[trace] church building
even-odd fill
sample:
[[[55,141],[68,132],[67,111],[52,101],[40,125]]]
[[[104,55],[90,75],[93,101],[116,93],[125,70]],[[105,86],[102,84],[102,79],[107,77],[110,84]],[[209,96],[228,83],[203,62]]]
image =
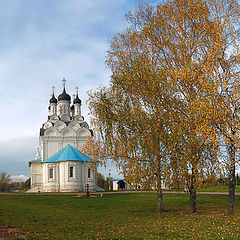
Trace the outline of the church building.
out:
[[[89,163],[92,161],[89,157],[79,151],[79,150],[93,133],[81,115],[81,101],[78,95],[78,89],[76,86],[76,94],[73,98],[73,103],[71,106],[71,98],[69,94],[67,94],[65,84],[66,80],[63,78],[63,91],[56,100],[54,93],[54,86],[51,99],[49,100],[48,115],[47,121],[44,123],[40,129],[40,136],[39,138],[41,151],[36,156],[35,160],[28,162],[31,170],[31,187],[30,192],[75,192],[84,191],[88,183],[88,185],[92,191],[97,190],[96,179],[96,167],[94,171]]]

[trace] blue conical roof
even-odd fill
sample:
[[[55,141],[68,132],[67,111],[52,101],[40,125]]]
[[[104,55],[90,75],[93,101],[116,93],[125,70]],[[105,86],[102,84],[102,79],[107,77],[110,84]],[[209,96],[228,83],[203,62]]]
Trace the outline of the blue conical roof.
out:
[[[86,155],[70,145],[67,145],[67,146],[57,153],[46,160],[42,162],[44,163],[58,162],[67,161],[91,161],[91,159]]]

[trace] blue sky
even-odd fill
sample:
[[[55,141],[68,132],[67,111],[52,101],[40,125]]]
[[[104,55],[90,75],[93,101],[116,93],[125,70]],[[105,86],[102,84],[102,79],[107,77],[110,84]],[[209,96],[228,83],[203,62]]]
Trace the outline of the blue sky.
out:
[[[0,94],[1,98],[0,105],[1,112],[0,125],[0,171],[6,171],[13,176],[23,175],[22,179],[30,174],[27,162],[35,157],[39,135],[39,129],[47,118],[47,109],[52,85],[56,86],[56,95],[60,94],[62,87],[61,80],[64,76],[67,80],[67,90],[70,95],[74,94],[76,86],[79,86],[80,97],[83,103],[82,114],[89,123],[88,109],[86,103],[88,90],[95,89],[101,85],[106,85],[109,81],[110,72],[105,65],[105,58],[108,47],[108,42],[114,34],[125,29],[127,25],[125,15],[129,10],[133,10],[140,1],[136,0],[47,0],[36,1],[28,0],[16,0],[6,1],[0,0],[1,5],[0,18]],[[116,170],[112,169],[112,177],[118,177]],[[158,1],[153,0],[149,2],[154,4]],[[100,170],[106,174],[107,170]]]

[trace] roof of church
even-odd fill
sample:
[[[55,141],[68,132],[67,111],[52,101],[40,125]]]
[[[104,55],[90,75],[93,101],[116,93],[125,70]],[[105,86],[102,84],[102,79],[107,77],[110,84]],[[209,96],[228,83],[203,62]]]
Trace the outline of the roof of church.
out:
[[[77,104],[81,104],[81,101],[78,96],[78,94],[77,92],[76,98],[74,100],[74,104],[79,103]]]
[[[48,160],[43,161],[43,163],[59,162],[66,161],[91,161],[91,159],[86,155],[70,145],[67,145],[66,147],[54,155],[47,159]]]
[[[64,85],[63,93],[61,93],[58,97],[58,101],[65,100],[71,101],[71,99],[70,95],[66,93],[65,87]]]
[[[49,101],[51,103],[57,103],[57,99],[55,97],[53,92],[52,97]]]

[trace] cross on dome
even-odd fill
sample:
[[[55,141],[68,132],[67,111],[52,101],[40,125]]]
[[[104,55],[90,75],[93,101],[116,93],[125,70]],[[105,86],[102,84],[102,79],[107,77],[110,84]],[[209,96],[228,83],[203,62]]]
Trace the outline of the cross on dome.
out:
[[[62,80],[64,88],[65,88],[66,82],[67,82],[65,78],[62,79],[64,80]]]
[[[52,86],[52,92],[51,96],[53,96],[55,91],[55,86]]]
[[[37,160],[40,160],[41,156],[40,155],[39,146],[37,149],[37,153],[35,159],[35,160],[39,161]]]
[[[76,88],[75,87],[76,90],[77,95],[78,93],[79,87],[77,85]]]
[[[64,100],[71,101],[71,99],[70,95],[67,94],[66,91],[65,87],[66,83],[67,82],[65,78],[64,77],[62,81],[63,83],[63,90],[62,95],[61,93],[58,97],[58,101]]]
[[[56,86],[52,86],[52,92],[50,96],[53,98],[50,99],[50,103],[57,103],[57,100],[54,95],[55,87]]]
[[[81,105],[81,101],[78,96],[78,92],[79,88],[77,85],[75,89],[76,89],[76,97],[74,99],[74,104],[76,104],[76,103]]]

